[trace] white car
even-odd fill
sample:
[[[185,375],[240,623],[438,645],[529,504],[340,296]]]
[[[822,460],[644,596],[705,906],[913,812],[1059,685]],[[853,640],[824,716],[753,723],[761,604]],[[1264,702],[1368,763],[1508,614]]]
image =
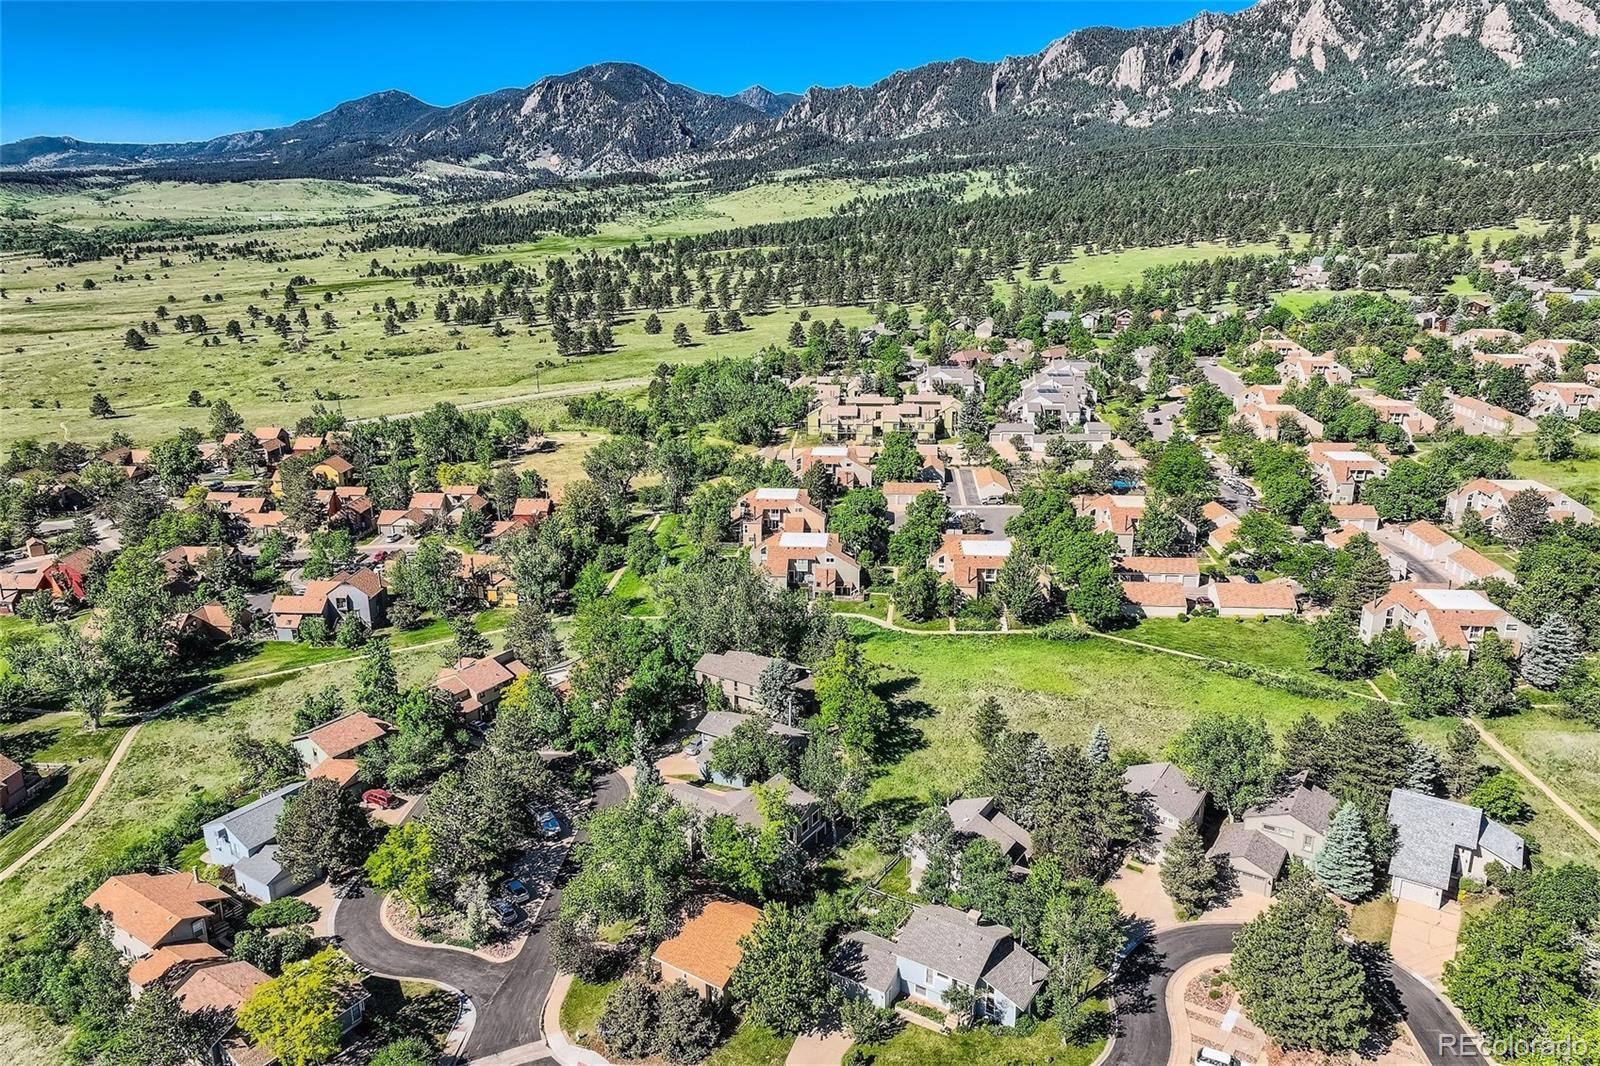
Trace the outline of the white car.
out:
[[[1214,1048],[1202,1047],[1197,1053],[1194,1060],[1194,1066],[1239,1066],[1237,1059],[1230,1055]]]

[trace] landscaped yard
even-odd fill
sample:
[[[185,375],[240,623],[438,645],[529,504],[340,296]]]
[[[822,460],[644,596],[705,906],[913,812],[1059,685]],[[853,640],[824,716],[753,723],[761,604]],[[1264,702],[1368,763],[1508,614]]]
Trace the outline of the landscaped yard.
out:
[[[793,1038],[774,1033],[760,1026],[741,1024],[723,1045],[718,1048],[706,1061],[705,1066],[782,1066],[794,1042]]]
[[[84,731],[79,714],[59,711],[17,723],[0,732],[0,750],[17,762],[69,764],[64,781],[13,822],[0,840],[0,869],[4,869],[59,825],[82,803],[127,728],[126,724],[106,724],[96,731]]]
[[[984,1027],[961,1033],[941,1034],[910,1024],[887,1042],[862,1048],[873,1066],[925,1066],[934,1062],[944,1066],[993,1066],[1002,1063],[1056,1064],[1060,1066],[1086,1066],[1098,1057],[1105,1043],[1099,1040],[1084,1046],[1063,1046],[1058,1025],[1053,1021],[1040,1022],[1027,1037]]]
[[[598,1022],[607,997],[619,982],[590,983],[575,977],[560,1009],[560,1023],[562,1029],[571,1040],[596,1050],[600,1045],[595,1037]]]

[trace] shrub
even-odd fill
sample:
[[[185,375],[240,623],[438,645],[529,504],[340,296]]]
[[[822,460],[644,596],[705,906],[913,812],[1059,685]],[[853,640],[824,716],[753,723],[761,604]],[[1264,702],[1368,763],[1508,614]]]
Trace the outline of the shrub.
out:
[[[657,1025],[657,995],[651,987],[640,979],[632,978],[624,981],[608,995],[598,1022],[598,1029],[609,1053],[619,1058],[636,1059],[646,1057],[654,1050]]]
[[[897,1014],[891,1009],[877,1007],[864,998],[848,997],[843,1003],[840,1011],[841,1021],[846,1032],[859,1044],[876,1044],[885,1042],[897,1032],[900,1026]]]
[[[248,916],[247,923],[251,928],[261,929],[314,923],[320,914],[318,908],[302,900],[290,897],[286,897],[259,906]]]

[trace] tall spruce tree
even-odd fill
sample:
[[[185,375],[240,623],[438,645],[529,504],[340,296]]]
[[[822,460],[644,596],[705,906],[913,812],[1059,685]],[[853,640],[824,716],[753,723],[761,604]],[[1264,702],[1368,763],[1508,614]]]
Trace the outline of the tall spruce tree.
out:
[[[1086,746],[1085,752],[1087,757],[1095,762],[1104,763],[1109,761],[1111,753],[1111,741],[1108,733],[1102,723],[1096,721]]]
[[[1218,870],[1216,864],[1207,856],[1205,843],[1194,820],[1182,823],[1165,848],[1160,869],[1160,878],[1163,888],[1176,906],[1181,917],[1196,915],[1204,910],[1213,899],[1217,888]]]
[[[1533,630],[1528,645],[1522,655],[1520,667],[1524,679],[1537,688],[1550,690],[1559,686],[1575,665],[1581,660],[1582,651],[1577,632],[1561,614],[1552,614]]]
[[[1424,742],[1418,742],[1413,745],[1405,783],[1405,788],[1430,795],[1439,795],[1443,780],[1443,758],[1438,749]]]
[[[1372,890],[1374,878],[1373,865],[1366,828],[1359,808],[1353,803],[1344,803],[1338,809],[1330,825],[1321,850],[1314,860],[1314,868],[1318,877],[1334,894],[1347,901],[1361,898]]]

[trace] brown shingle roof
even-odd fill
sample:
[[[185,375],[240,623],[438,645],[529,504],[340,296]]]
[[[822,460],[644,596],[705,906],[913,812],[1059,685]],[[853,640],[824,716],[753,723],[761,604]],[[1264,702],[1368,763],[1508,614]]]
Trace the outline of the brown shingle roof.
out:
[[[692,975],[719,989],[725,988],[733,970],[743,955],[739,940],[752,931],[760,919],[760,912],[748,904],[730,901],[715,900],[707,903],[699,915],[685,922],[678,935],[662,943],[653,956],[656,961]]]
[[[210,917],[214,912],[205,904],[225,901],[230,897],[220,889],[197,879],[190,873],[155,874],[135,873],[111,877],[86,898],[85,906],[100,908],[108,914],[115,925],[146,945],[153,946],[180,926],[191,920]]]
[[[238,1010],[246,1002],[257,987],[271,980],[270,976],[248,962],[232,961],[199,967],[176,988],[175,995],[186,1011],[195,1012],[206,1008]]]
[[[158,948],[150,955],[137,961],[129,968],[129,981],[141,988],[162,978],[174,968],[187,963],[225,959],[221,951],[209,943],[195,942],[169,945]]]
[[[323,750],[330,759],[337,759],[383,736],[387,730],[383,723],[362,711],[357,711],[325,724],[308,732],[305,737]]]

